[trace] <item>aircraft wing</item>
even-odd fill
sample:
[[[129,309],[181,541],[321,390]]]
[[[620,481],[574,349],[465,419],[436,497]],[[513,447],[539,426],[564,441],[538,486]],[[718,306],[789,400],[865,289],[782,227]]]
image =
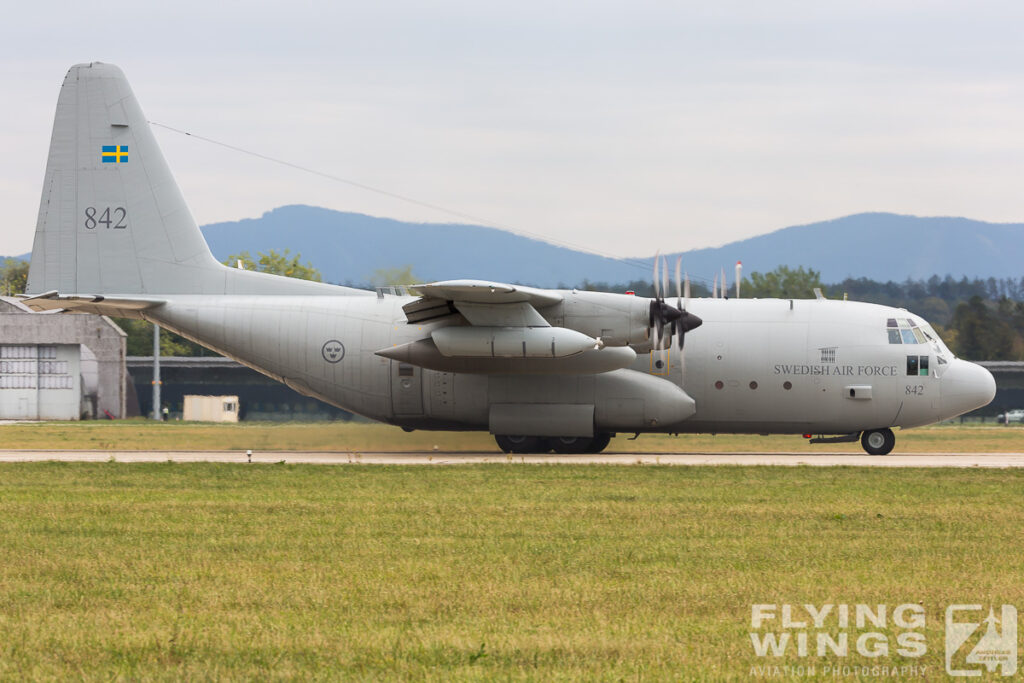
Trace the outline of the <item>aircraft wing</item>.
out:
[[[526,301],[542,307],[563,301],[562,295],[557,292],[518,285],[476,280],[452,280],[412,286],[427,297],[450,299],[489,304],[522,302]]]
[[[591,374],[629,367],[637,356],[630,347],[606,348],[600,340],[573,329],[552,326],[538,310],[564,302],[560,292],[502,283],[473,280],[452,280],[413,286],[422,296],[402,307],[409,324],[440,323],[447,317],[452,323],[431,329],[428,337],[377,351],[377,355],[435,370],[492,374]]]
[[[420,324],[460,312],[472,326],[527,327],[545,327],[550,325],[535,309],[556,304],[563,300],[562,294],[552,291],[502,283],[474,280],[451,280],[413,286],[422,295],[420,299],[405,305],[403,309],[410,324]]]

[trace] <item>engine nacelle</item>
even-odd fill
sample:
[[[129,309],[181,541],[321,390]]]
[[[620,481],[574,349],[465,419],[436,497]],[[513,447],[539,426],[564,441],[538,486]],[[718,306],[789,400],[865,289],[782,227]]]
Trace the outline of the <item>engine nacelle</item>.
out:
[[[565,292],[563,301],[540,311],[551,324],[574,330],[590,337],[599,338],[607,346],[643,345],[649,338],[650,314],[651,299],[631,295],[585,291]]]

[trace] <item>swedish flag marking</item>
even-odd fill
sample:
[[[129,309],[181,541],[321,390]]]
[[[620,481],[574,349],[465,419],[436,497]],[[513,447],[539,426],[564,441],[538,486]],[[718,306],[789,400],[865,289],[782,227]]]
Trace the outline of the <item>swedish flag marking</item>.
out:
[[[129,147],[125,145],[103,145],[101,157],[103,163],[126,163],[128,160],[127,152]]]

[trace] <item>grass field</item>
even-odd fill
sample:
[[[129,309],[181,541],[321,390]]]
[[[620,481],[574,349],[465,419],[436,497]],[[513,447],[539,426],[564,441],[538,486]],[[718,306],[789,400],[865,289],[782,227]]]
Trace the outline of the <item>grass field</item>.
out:
[[[431,451],[435,446],[442,451],[498,451],[493,438],[485,432],[403,432],[400,428],[374,423],[339,422],[329,423],[252,423],[226,424],[174,422],[162,423],[139,419],[118,421],[20,423],[0,425],[0,449],[187,450],[240,450],[373,452],[378,451]],[[611,442],[608,451],[643,452],[861,452],[859,444],[810,445],[799,436],[716,435],[657,435],[647,434],[634,441],[622,434]],[[974,425],[943,425],[897,432],[896,453],[936,452],[1024,452],[1024,426]]]
[[[484,465],[445,468],[258,465],[19,463],[0,466],[0,676],[5,679],[97,679],[745,680],[753,667],[771,663],[926,665],[925,680],[943,679],[943,611],[950,602],[1024,605],[1024,556],[1020,551],[1024,473],[1017,470],[908,470],[829,468]],[[924,605],[927,653],[920,658],[758,659],[750,642],[753,603]]]

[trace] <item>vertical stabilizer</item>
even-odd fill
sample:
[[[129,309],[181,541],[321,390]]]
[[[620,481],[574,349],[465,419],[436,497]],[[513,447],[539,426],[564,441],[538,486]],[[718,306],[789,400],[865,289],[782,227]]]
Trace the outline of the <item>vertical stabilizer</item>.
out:
[[[73,66],[65,77],[58,100],[35,237],[28,284],[29,294],[55,290],[65,293],[199,293],[223,290],[224,278],[187,207],[123,73],[114,65],[96,63]]]

